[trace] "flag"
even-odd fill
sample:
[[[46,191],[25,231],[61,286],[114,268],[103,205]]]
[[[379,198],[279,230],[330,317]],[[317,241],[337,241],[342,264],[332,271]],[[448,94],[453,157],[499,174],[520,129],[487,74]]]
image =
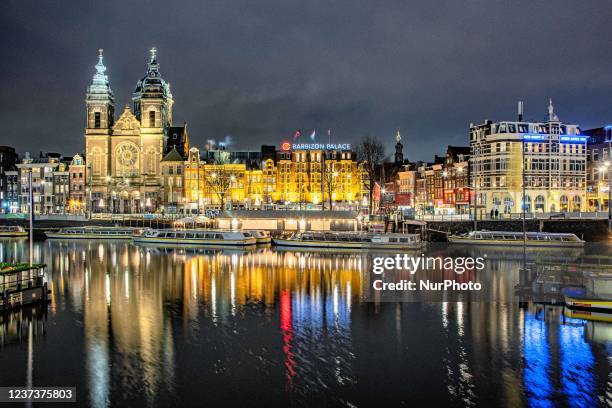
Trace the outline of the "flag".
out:
[[[316,130],[313,130],[310,136],[311,141],[314,141],[316,136]]]
[[[294,141],[300,137],[301,136],[301,132],[300,130],[296,130],[295,134],[294,132],[293,141]]]

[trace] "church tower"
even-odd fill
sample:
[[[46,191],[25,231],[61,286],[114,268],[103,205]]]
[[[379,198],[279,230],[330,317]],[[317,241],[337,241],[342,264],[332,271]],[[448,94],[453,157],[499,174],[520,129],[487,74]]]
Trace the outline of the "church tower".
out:
[[[403,149],[403,145],[401,142],[401,137],[399,129],[398,130],[396,135],[395,156],[394,165],[402,165],[404,162]]]
[[[106,74],[106,68],[103,62],[103,50],[99,48],[98,62],[95,66],[95,73],[91,85],[87,88],[86,99],[87,120],[86,127],[86,134],[98,134],[107,135],[114,122],[114,96],[109,84],[108,76]]]
[[[86,148],[86,162],[94,178],[107,177],[109,170],[109,149],[110,139],[114,122],[114,96],[110,86],[103,59],[103,50],[99,49],[98,62],[95,66],[95,73],[91,85],[87,88],[86,97],[86,126],[85,130]]]
[[[141,128],[144,133],[156,133],[160,132],[165,133],[166,129],[172,125],[172,117],[173,99],[170,90],[170,85],[161,77],[157,60],[157,51],[155,47],[150,50],[150,59],[145,76],[138,81],[133,94],[133,111],[136,117],[141,123]]]

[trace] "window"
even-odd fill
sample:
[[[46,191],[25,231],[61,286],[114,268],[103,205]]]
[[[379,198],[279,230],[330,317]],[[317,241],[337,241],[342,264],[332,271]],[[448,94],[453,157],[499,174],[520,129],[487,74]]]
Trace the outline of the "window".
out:
[[[100,112],[95,112],[94,115],[94,128],[100,128],[101,126],[101,116]]]
[[[152,111],[149,111],[149,123],[150,127],[155,127],[156,121],[156,115],[154,110],[150,110]]]

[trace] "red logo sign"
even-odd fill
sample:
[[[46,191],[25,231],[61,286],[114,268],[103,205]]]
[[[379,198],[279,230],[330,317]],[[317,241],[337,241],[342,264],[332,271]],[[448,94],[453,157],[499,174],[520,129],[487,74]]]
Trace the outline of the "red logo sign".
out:
[[[286,151],[292,150],[291,149],[291,143],[289,141],[285,141],[281,143],[281,150]]]

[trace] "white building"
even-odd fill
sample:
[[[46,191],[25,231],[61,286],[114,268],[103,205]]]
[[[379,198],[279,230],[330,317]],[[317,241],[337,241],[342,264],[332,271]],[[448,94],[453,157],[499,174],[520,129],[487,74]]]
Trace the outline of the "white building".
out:
[[[525,203],[527,212],[553,212],[584,211],[586,207],[586,166],[587,136],[582,135],[578,125],[561,123],[555,112],[551,101],[548,107],[548,119],[543,122],[527,122],[522,120],[522,103],[519,109],[519,120],[498,122],[486,121],[482,124],[472,125],[470,130],[471,164],[472,172],[471,183],[475,190],[479,215],[489,214],[493,210],[498,210],[499,214],[520,213],[521,209],[523,176],[525,180]],[[523,162],[525,170],[523,174]]]

